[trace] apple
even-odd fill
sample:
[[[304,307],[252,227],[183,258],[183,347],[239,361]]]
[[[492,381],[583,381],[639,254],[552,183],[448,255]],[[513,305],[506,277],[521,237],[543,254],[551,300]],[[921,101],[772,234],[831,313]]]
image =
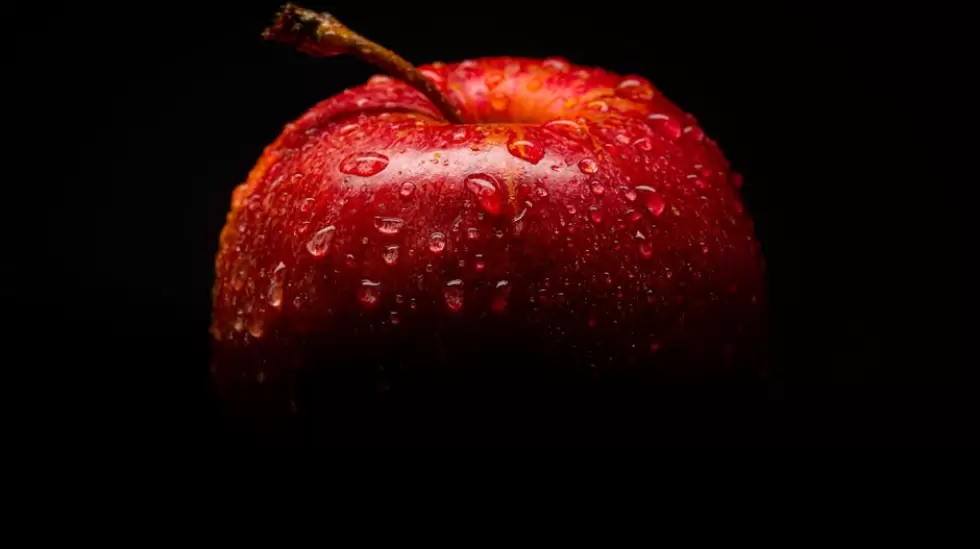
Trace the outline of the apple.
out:
[[[355,54],[389,72],[317,104],[283,130],[233,193],[215,264],[212,371],[230,411],[253,420],[281,415],[326,417],[340,425],[407,399],[442,406],[434,416],[452,416],[467,406],[561,401],[573,410],[595,386],[647,387],[753,370],[759,356],[764,315],[763,264],[752,223],[739,198],[742,179],[692,116],[679,109],[645,78],[570,64],[567,60],[500,57],[413,66],[325,15],[287,4],[265,36],[318,55]]]

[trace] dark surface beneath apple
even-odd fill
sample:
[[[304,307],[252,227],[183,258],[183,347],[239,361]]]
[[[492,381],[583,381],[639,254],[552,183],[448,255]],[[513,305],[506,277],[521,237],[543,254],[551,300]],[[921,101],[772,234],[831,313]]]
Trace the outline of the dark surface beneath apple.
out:
[[[567,58],[574,63],[645,76],[679,107],[693,114],[745,179],[743,194],[765,256],[771,323],[766,375],[747,382],[653,387],[619,407],[619,396],[577,403],[566,395],[557,401],[541,379],[512,395],[520,403],[485,418],[464,396],[398,409],[399,403],[361,403],[361,412],[344,419],[350,432],[371,429],[370,443],[802,445],[973,444],[972,375],[965,371],[967,294],[956,180],[941,176],[924,161],[931,133],[921,126],[944,68],[909,39],[909,27],[928,25],[904,13],[821,13],[658,3],[645,8],[574,9],[567,3],[399,3],[383,8],[373,2],[308,2],[306,7],[333,12],[348,25],[418,63],[500,55]],[[27,176],[68,170],[46,193],[43,219],[14,223],[21,230],[46,229],[46,246],[24,250],[48,267],[25,279],[22,263],[6,264],[5,298],[31,328],[22,340],[31,353],[18,360],[26,364],[59,364],[40,380],[32,408],[77,440],[172,445],[248,444],[249,438],[225,425],[209,379],[209,326],[215,253],[232,192],[283,126],[320,100],[367,80],[377,70],[352,57],[314,59],[259,37],[279,6],[274,2],[230,5],[172,2],[118,9],[93,5],[69,7],[41,26],[25,24],[18,30],[16,76],[22,83],[23,142],[39,145],[15,161]],[[49,407],[39,395],[58,393]]]

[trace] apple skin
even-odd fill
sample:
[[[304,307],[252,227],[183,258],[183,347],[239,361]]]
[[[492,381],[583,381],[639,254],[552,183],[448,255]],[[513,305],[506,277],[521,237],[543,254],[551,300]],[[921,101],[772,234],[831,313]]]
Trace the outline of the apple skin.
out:
[[[250,417],[312,413],[341,401],[367,410],[389,395],[511,391],[529,397],[560,387],[585,387],[614,379],[625,385],[699,379],[753,369],[758,364],[764,315],[763,264],[751,221],[740,202],[741,177],[696,123],[643,78],[572,65],[556,57],[543,60],[501,57],[418,67],[461,109],[467,124],[449,124],[422,94],[401,82],[382,75],[319,103],[284,129],[234,192],[217,253],[211,331],[214,348],[212,371],[228,409]]]

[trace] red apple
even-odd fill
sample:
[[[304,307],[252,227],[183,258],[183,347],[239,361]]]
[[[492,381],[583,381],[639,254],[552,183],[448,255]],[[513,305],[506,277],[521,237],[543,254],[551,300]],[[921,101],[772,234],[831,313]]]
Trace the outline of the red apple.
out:
[[[234,192],[217,254],[213,304],[214,373],[228,400],[243,410],[296,413],[328,407],[330,399],[376,403],[379,395],[457,391],[461,382],[511,391],[587,385],[606,379],[643,380],[711,376],[753,361],[758,351],[762,307],[761,258],[751,222],[738,198],[741,178],[693,118],[674,105],[644,77],[573,65],[564,60],[497,57],[410,67],[380,63],[405,81],[383,75],[321,102],[285,128]],[[268,34],[312,52],[332,54],[345,48],[317,43],[326,17],[289,6]],[[364,47],[353,52],[371,58]]]

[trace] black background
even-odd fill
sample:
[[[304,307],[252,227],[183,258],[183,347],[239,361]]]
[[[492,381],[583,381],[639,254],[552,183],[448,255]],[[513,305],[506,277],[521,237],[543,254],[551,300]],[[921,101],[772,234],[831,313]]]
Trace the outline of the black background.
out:
[[[682,109],[693,113],[745,178],[745,202],[754,218],[767,262],[773,321],[773,372],[760,396],[752,444],[973,444],[972,376],[964,368],[970,327],[966,258],[972,250],[964,235],[969,177],[948,175],[947,168],[970,164],[954,126],[963,115],[947,76],[963,73],[958,40],[943,14],[893,7],[858,12],[841,6],[783,8],[653,2],[646,5],[507,2],[397,2],[307,2],[307,7],[331,11],[353,28],[418,63],[493,55],[562,56],[575,63],[646,76]],[[207,376],[209,314],[214,252],[232,191],[283,125],[320,100],[363,81],[376,71],[352,58],[311,59],[259,38],[279,5],[168,2],[131,5],[18,6],[13,14],[16,59],[10,75],[15,144],[5,221],[8,246],[4,293],[13,326],[9,367],[34,373],[23,387],[25,422],[42,416],[67,436],[107,435],[103,443],[209,444],[222,439]]]

